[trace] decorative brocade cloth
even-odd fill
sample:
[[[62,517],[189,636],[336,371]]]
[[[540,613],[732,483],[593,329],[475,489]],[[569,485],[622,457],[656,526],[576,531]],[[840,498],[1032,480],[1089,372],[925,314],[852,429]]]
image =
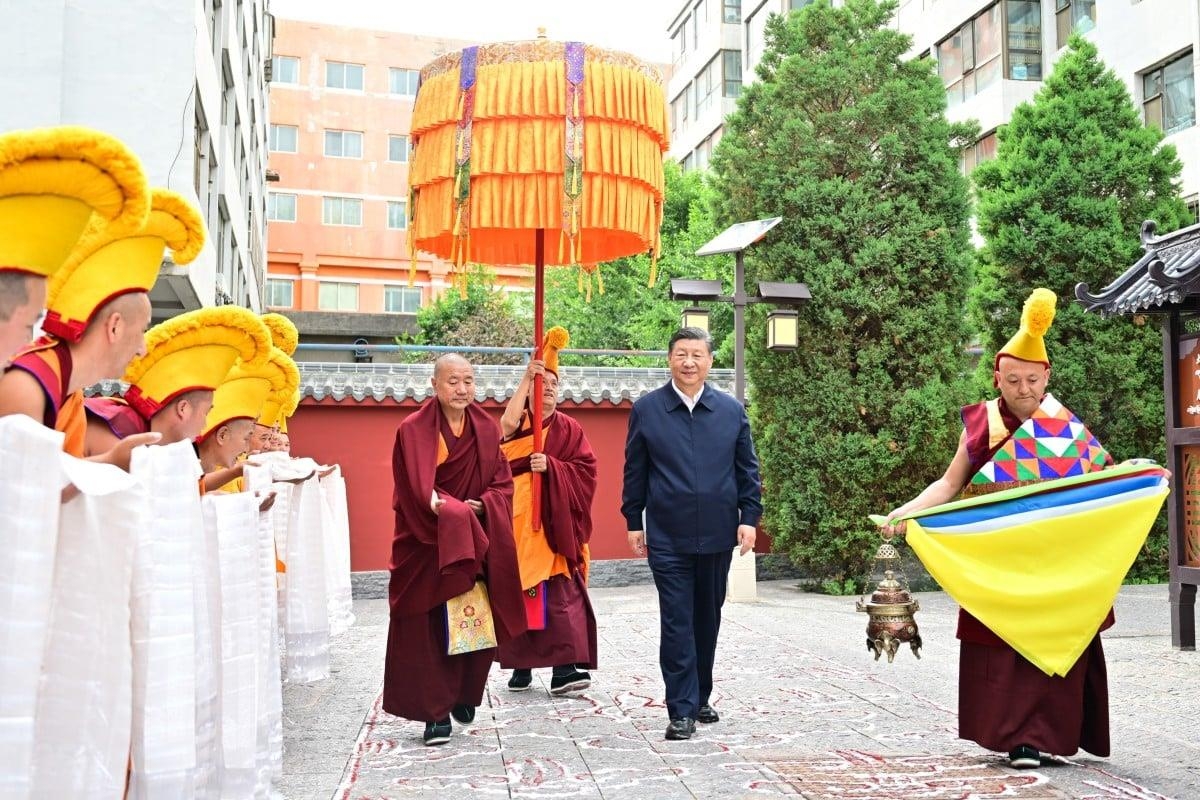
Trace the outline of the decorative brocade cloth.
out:
[[[1047,393],[1033,415],[1014,431],[972,478],[970,484],[1003,483],[1017,481],[1047,480],[1084,474],[1102,469],[1111,461],[1109,454],[1087,427],[1052,395]],[[998,408],[998,400],[988,403],[989,425],[994,422],[993,403]]]
[[[478,579],[470,590],[446,601],[447,635],[447,654],[452,656],[497,647],[497,641],[490,602],[485,584]]]

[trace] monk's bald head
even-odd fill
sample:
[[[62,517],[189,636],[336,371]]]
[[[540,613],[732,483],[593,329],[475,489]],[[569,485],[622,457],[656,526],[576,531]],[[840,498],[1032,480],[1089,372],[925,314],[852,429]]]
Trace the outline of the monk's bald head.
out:
[[[438,358],[435,363],[432,385],[444,414],[456,419],[470,403],[474,401],[475,393],[474,374],[472,364],[459,354],[447,354]]]
[[[467,359],[461,355],[456,353],[447,353],[438,357],[434,363],[434,379],[436,380],[448,369],[461,369],[463,368],[470,369],[473,375],[473,367]]]

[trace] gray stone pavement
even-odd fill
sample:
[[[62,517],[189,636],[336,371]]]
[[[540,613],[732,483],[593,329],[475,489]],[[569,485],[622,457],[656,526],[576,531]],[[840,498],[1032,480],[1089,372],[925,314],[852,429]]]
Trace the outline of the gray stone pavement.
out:
[[[957,656],[954,603],[941,593],[921,593],[918,620],[925,643],[920,661],[905,647],[891,664],[873,661],[865,646],[866,615],[854,612],[854,599],[803,593],[789,581],[760,582],[758,603],[726,603],[712,699],[723,718],[686,742],[664,742],[666,718],[657,663],[658,613],[653,585],[592,589],[600,630],[600,663],[591,688],[571,698],[548,696],[549,670],[535,672],[534,690],[519,694],[506,691],[507,673],[494,667],[479,717],[443,747],[423,747],[420,724],[393,717],[378,709],[387,623],[386,600],[358,600],[355,627],[332,643],[332,678],[312,685],[284,687],[285,760],[280,795],[289,800],[384,800],[388,798],[602,798],[606,800],[776,797],[902,799],[1058,798],[1144,800],[1200,798],[1200,654],[1171,649],[1166,586],[1124,587],[1117,602],[1117,625],[1105,634],[1111,698],[1112,756],[1104,760],[1084,753],[1028,771],[1009,770],[1003,757],[956,738]]]

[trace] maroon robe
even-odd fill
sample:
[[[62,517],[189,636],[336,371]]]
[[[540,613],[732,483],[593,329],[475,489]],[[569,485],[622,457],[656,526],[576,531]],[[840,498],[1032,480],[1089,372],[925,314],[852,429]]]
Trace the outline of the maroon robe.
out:
[[[1109,737],[1107,671],[1099,633],[1065,676],[1049,676],[1028,661],[974,617],[960,608],[957,634],[960,641],[959,707],[959,737],[973,741],[990,750],[1008,752],[1023,744],[1044,752],[1068,757],[1082,748],[1098,756],[1110,755]],[[961,409],[972,478],[1004,443],[989,448],[987,413],[984,402]],[[1000,416],[1010,433],[1015,432],[1021,423],[1000,399]],[[1110,627],[1114,622],[1111,609],[1100,630]]]
[[[498,640],[503,643],[525,631],[526,625],[511,524],[512,481],[509,467],[500,450],[500,430],[494,421],[475,405],[468,406],[462,434],[456,439],[446,424],[438,401],[434,398],[399,426],[393,454],[395,529],[390,566],[390,621],[384,677],[383,708],[394,715],[427,722],[445,720],[454,704],[480,705],[495,648],[448,657],[444,601],[463,593],[481,576],[487,584]],[[450,454],[442,465],[436,465],[439,433],[444,437]],[[464,500],[480,499],[486,512],[478,518]],[[429,505],[434,489],[445,502],[435,515]]]
[[[547,470],[543,475],[541,525],[549,548],[567,561],[568,575],[553,575],[546,581],[547,620],[545,629],[532,630],[499,647],[499,661],[502,667],[512,669],[578,665],[594,670],[597,666],[598,641],[595,615],[587,593],[585,547],[592,536],[592,504],[597,482],[596,458],[579,422],[557,411],[549,417],[543,450],[547,457]],[[530,472],[530,458],[526,456],[510,462],[514,476]],[[514,440],[533,435],[526,414]]]

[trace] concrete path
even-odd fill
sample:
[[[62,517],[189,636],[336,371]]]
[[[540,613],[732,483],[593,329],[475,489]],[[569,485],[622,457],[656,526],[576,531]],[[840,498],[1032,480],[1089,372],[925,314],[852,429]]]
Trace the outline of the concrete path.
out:
[[[279,793],[289,800],[384,800],[388,798],[602,798],[606,800],[803,797],[816,798],[965,800],[1070,798],[1144,800],[1200,798],[1200,654],[1170,648],[1166,586],[1125,587],[1117,603],[1117,625],[1104,636],[1109,668],[1113,754],[1108,760],[1080,755],[1030,771],[1011,770],[1003,757],[956,738],[957,673],[956,606],[942,593],[921,594],[917,619],[926,645],[918,661],[905,646],[892,664],[874,661],[865,646],[866,615],[854,612],[854,599],[803,593],[786,581],[760,583],[758,603],[726,603],[713,701],[723,718],[686,742],[666,742],[662,735],[667,721],[657,663],[658,613],[653,585],[598,589],[591,592],[600,625],[600,667],[591,688],[571,698],[549,696],[549,670],[536,671],[533,691],[513,694],[506,689],[507,673],[494,667],[485,700],[473,725],[456,728],[451,744],[433,748],[422,746],[420,724],[389,716],[378,707],[387,623],[386,600],[357,601],[357,625],[333,643],[333,677],[314,685],[284,687],[285,776]]]

